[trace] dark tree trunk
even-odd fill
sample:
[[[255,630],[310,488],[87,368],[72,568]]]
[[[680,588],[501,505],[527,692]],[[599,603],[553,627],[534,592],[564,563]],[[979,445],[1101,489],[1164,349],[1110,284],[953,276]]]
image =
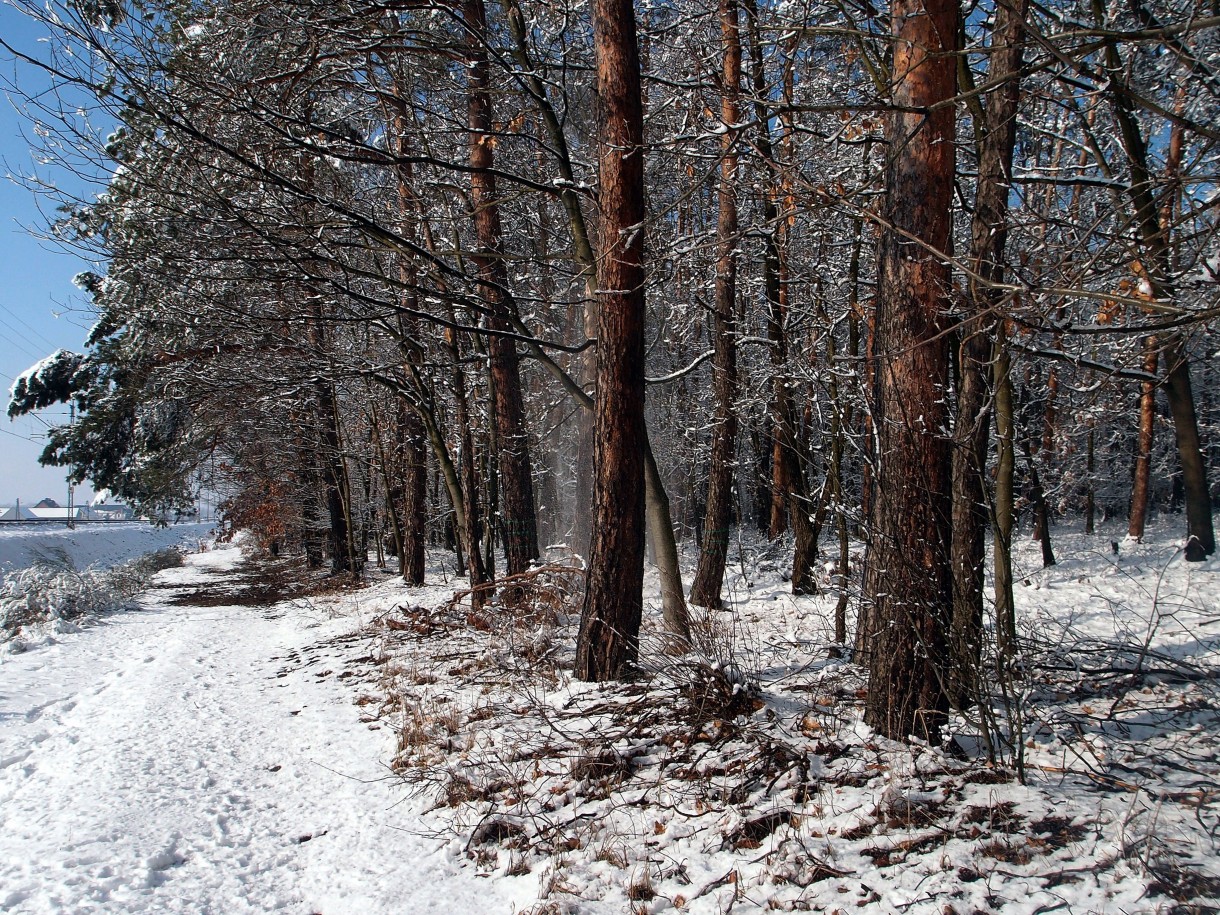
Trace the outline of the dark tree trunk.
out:
[[[783,281],[786,237],[778,203],[781,197],[780,164],[776,157],[769,125],[771,116],[766,103],[768,89],[764,67],[763,47],[756,0],[745,0],[746,23],[751,62],[754,113],[756,126],[756,149],[770,171],[768,185],[762,193],[763,239],[763,290],[767,308],[766,325],[773,376],[771,383],[771,458],[767,531],[772,540],[787,532],[792,502],[803,497],[799,484],[800,469],[794,439],[795,418],[790,379],[786,370],[788,355],[786,332],[787,288]]]
[[[1182,479],[1188,528],[1184,559],[1189,562],[1201,562],[1214,553],[1216,546],[1206,468],[1203,459],[1185,342],[1181,334],[1175,334],[1165,354],[1168,369],[1166,389],[1175,426],[1175,434],[1182,471]]]
[[[707,510],[704,521],[703,544],[690,594],[691,603],[715,609],[722,606],[721,594],[733,509],[733,490],[738,422],[735,404],[737,391],[736,322],[736,247],[738,243],[736,127],[739,119],[738,99],[741,74],[741,49],[737,0],[721,0],[720,12],[723,46],[722,103],[721,119],[724,126],[718,195],[717,256],[713,320],[715,416],[708,473]]]
[[[1156,381],[1141,382],[1138,423],[1137,450],[1133,477],[1128,534],[1137,541],[1144,539],[1150,488],[1151,466],[1151,454],[1154,442],[1155,429]],[[1159,361],[1156,336],[1151,336],[1145,339],[1143,370],[1153,375],[1157,372]]]
[[[488,56],[484,42],[487,30],[484,0],[465,0],[465,18],[470,37],[468,44],[468,116],[471,174],[471,199],[478,246],[473,258],[480,277],[480,295],[487,308],[485,324],[490,332],[488,344],[497,444],[501,512],[500,523],[508,575],[525,572],[539,556],[533,487],[518,356],[514,340],[504,335],[514,331],[512,319],[516,308],[510,294],[504,258],[496,182],[492,170],[494,163]]]
[[[1085,533],[1092,535],[1095,531],[1095,490],[1093,481],[1095,469],[1095,431],[1090,421],[1087,437],[1086,472],[1085,521]]]
[[[1025,450],[1029,474],[1029,499],[1033,508],[1035,537],[1040,543],[1043,567],[1048,568],[1056,564],[1051,538],[1049,510],[1034,455],[1031,447],[1027,442]]]
[[[316,391],[318,414],[321,436],[320,470],[328,521],[328,547],[331,559],[331,569],[334,574],[358,573],[351,550],[350,535],[345,499],[345,478],[336,423],[334,394],[328,382],[319,380]]]
[[[954,587],[954,606],[950,640],[954,661],[951,682],[953,702],[962,707],[977,691],[976,678],[981,666],[984,596],[985,533],[992,517],[987,504],[985,475],[991,418],[991,366],[997,317],[993,314],[1001,296],[991,284],[1003,281],[1012,159],[1015,145],[1027,0],[1018,0],[1014,5],[997,7],[987,79],[996,86],[980,103],[985,105],[982,123],[978,125],[979,173],[971,232],[970,263],[980,280],[972,281],[968,306],[975,310],[963,324],[953,460],[953,521],[952,552]]]
[[[403,549],[399,564],[405,583],[415,586],[423,585],[425,578],[425,546],[427,509],[426,488],[426,456],[423,425],[414,411],[407,411],[404,431],[405,511],[403,527]]]
[[[996,478],[994,495],[993,530],[993,571],[998,654],[1002,665],[1012,657],[1016,648],[1016,632],[1011,549],[1015,515],[1015,411],[1010,360],[1005,326],[1002,321],[998,326],[993,351],[992,381],[995,392],[994,408],[996,429]]]
[[[402,489],[401,549],[399,555],[399,570],[408,585],[421,586],[425,579],[425,546],[427,509],[425,432],[422,421],[415,410],[402,410],[399,423]],[[401,158],[397,184],[400,230],[405,237],[415,240],[418,235],[412,185],[412,172],[408,157],[407,126],[404,109],[400,106],[395,114],[396,149]],[[414,340],[418,338],[418,324],[413,315],[419,311],[418,285],[414,258],[405,253],[400,254],[399,277],[402,284],[402,303],[404,311],[400,322],[401,338],[405,347],[417,348]]]
[[[645,509],[644,455],[647,446],[644,417],[644,330],[645,320],[643,126],[639,57],[632,0],[592,0],[592,11],[599,97],[599,161],[603,248],[599,286],[597,377],[594,428],[595,449],[594,518],[585,598],[577,647],[575,677],[600,682],[618,677],[624,665],[636,658],[642,609]]]
[[[461,356],[456,330],[450,328],[445,334],[452,361],[455,420],[460,440],[460,479],[465,498],[461,507],[463,517],[459,526],[465,533],[464,548],[470,585],[473,590],[488,580],[480,547],[481,516],[479,508],[480,494],[475,451],[464,374],[461,369]],[[482,593],[476,590],[471,597],[476,611],[483,605]]]
[[[307,569],[316,570],[321,568],[323,560],[322,547],[318,536],[319,518],[318,503],[312,494],[317,491],[318,479],[314,471],[317,464],[315,457],[302,449],[299,459],[301,466],[309,469],[306,483],[301,487],[304,494],[301,502],[302,520],[302,545]]]
[[[586,299],[583,315],[585,337],[593,340],[597,335],[597,263],[576,185],[567,138],[561,123],[528,52],[525,24],[517,0],[508,0],[508,22],[514,41],[514,56],[521,69],[519,79],[535,102],[550,141],[559,175],[565,184],[558,192],[567,214],[572,243],[572,252],[584,283]],[[646,489],[646,518],[660,578],[664,621],[675,649],[689,644],[689,625],[668,495],[650,447],[646,449],[645,473]],[[578,419],[576,497],[577,503],[573,518],[573,537],[578,551],[587,555],[592,519],[593,493],[593,399],[586,390],[595,387],[596,351],[591,349],[580,355],[580,385],[534,344],[530,351],[584,408]]]
[[[954,167],[954,112],[950,105],[925,114],[922,110],[954,96],[957,5],[949,0],[896,0],[891,11],[894,37],[894,104],[906,110],[889,114],[884,219],[879,257],[875,359],[874,415],[879,440],[878,477],[874,490],[864,596],[869,683],[864,720],[881,734],[896,738],[912,735],[937,742],[948,705],[944,679],[948,658],[946,636],[952,613],[950,455],[946,401],[949,381],[949,351],[942,321],[949,289],[949,271],[944,257],[949,248]]]

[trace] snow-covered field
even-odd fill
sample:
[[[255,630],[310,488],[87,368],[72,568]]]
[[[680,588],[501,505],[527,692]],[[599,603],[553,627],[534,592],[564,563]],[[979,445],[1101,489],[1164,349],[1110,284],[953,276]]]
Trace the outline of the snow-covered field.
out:
[[[966,720],[954,725],[971,756],[880,740],[858,721],[864,679],[853,665],[827,658],[836,593],[794,599],[779,576],[783,551],[747,545],[725,584],[735,609],[700,621],[700,654],[668,660],[649,650],[657,619],[647,618],[644,671],[633,682],[596,688],[569,679],[576,606],[570,573],[550,570],[530,611],[470,611],[434,559],[428,587],[412,590],[374,571],[369,588],[284,599],[283,582],[262,576],[233,549],[203,553],[159,575],[140,612],[110,616],[27,653],[0,658],[0,907],[23,912],[553,913],[824,911],[846,913],[1195,913],[1220,908],[1220,561],[1185,565],[1166,531],[1111,553],[1109,536],[1086,537],[1059,529],[1059,566],[1042,571],[1030,544],[1021,543],[1017,596],[1028,661],[1022,676],[997,693],[993,726],[1010,745],[990,764]]]
[[[49,524],[0,524],[0,580],[7,571],[23,568],[39,561],[61,565],[66,562],[78,570],[91,566],[110,567],[158,550],[180,545],[195,546],[212,531],[213,525],[192,523],[159,528],[146,523],[81,524],[75,529]]]

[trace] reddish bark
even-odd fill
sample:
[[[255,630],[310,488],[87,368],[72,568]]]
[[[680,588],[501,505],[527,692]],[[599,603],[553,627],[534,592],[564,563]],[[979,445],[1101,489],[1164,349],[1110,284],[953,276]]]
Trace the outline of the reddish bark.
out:
[[[739,120],[739,97],[741,74],[741,48],[737,0],[722,0],[720,9],[723,49],[722,97],[721,116],[724,127],[718,192],[717,259],[713,313],[713,365],[715,412],[708,476],[707,503],[701,552],[690,594],[691,603],[716,609],[722,606],[721,595],[733,510],[733,487],[738,421],[734,402],[737,394],[736,319],[736,294],[738,226],[736,138],[734,128]]]
[[[946,632],[952,612],[950,470],[951,455],[946,400],[949,378],[949,352],[943,323],[950,273],[943,252],[949,251],[954,160],[954,112],[951,105],[925,110],[954,96],[957,5],[950,0],[897,0],[892,7],[894,41],[893,102],[903,110],[890,113],[887,126],[890,153],[886,168],[886,199],[878,271],[874,416],[879,443],[879,467],[874,494],[864,596],[869,682],[865,721],[885,736],[938,740],[948,703],[943,679],[947,660]]]
[[[599,285],[597,379],[594,426],[595,455],[594,520],[585,598],[577,647],[575,675],[582,680],[601,681],[618,677],[624,665],[636,658],[642,607],[645,487],[644,462],[646,439],[644,416],[645,321],[643,123],[639,60],[634,11],[631,0],[594,0],[591,4],[600,101],[599,118],[600,199],[603,243]]]
[[[483,40],[488,28],[483,0],[466,0],[465,15],[469,35],[468,118],[471,173],[471,197],[478,247],[473,256],[480,280],[480,295],[487,307],[485,325],[490,332],[488,344],[498,456],[501,513],[500,526],[509,575],[523,573],[539,556],[533,488],[519,364],[515,341],[509,336],[516,307],[510,292],[504,259],[501,224],[495,178],[488,54]]]

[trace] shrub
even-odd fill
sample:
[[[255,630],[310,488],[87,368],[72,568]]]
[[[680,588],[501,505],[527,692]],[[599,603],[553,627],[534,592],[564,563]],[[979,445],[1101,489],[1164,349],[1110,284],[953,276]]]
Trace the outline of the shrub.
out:
[[[39,623],[77,620],[85,616],[111,612],[129,607],[135,597],[145,589],[152,575],[161,570],[182,565],[184,558],[178,550],[165,549],[108,569],[93,567],[78,572],[66,560],[39,563],[7,574],[0,584],[0,633],[4,639],[14,638],[24,627]]]

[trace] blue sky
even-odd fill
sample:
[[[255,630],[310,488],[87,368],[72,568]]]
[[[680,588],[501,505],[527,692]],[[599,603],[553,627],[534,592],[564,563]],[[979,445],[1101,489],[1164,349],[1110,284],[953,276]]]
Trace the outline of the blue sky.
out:
[[[54,202],[41,199],[9,177],[35,175],[77,193],[91,194],[82,180],[34,161],[27,138],[33,136],[33,125],[18,111],[19,99],[0,97],[0,230],[0,388],[6,408],[8,389],[14,377],[37,360],[59,348],[79,351],[92,320],[85,297],[71,283],[72,276],[89,266],[84,260],[36,237],[30,230],[46,229],[48,213],[54,215]],[[41,467],[37,462],[47,427],[67,420],[66,406],[12,422],[0,415],[0,504],[51,497],[64,504],[67,494],[63,469]],[[0,36],[20,50],[35,53],[44,48],[45,31],[0,1]],[[45,81],[28,68],[20,67],[0,49],[0,81],[16,83],[24,92],[45,88]],[[77,499],[90,494],[87,487],[77,491]]]

